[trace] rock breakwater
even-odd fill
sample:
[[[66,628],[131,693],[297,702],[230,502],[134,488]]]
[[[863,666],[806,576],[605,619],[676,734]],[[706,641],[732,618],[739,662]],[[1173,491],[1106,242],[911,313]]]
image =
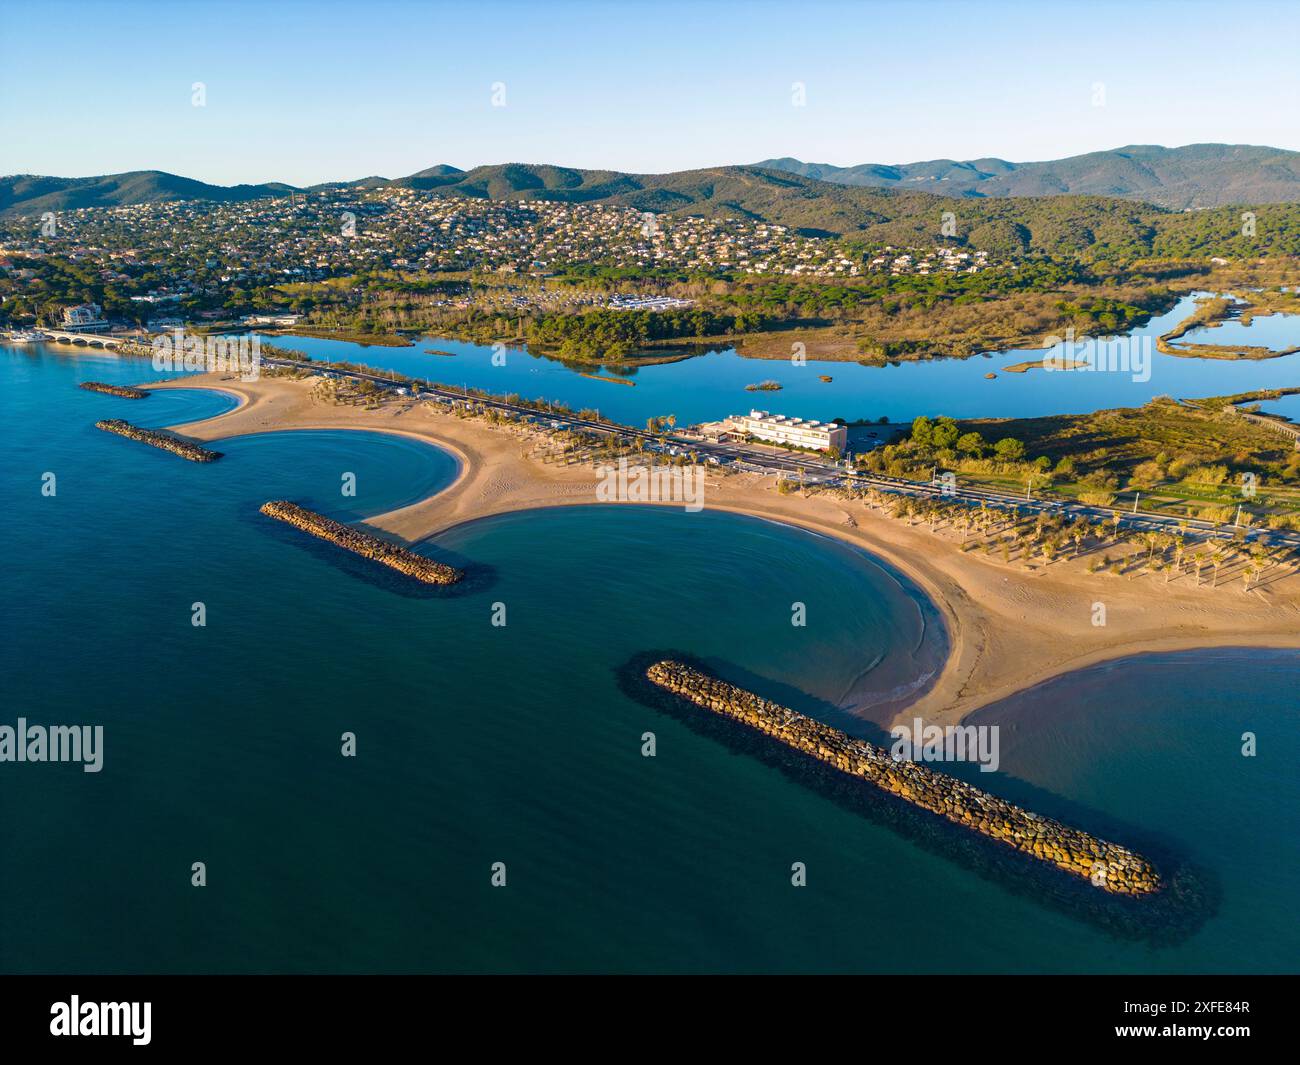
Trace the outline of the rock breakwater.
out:
[[[170,452],[191,461],[205,463],[212,462],[221,457],[222,453],[210,450],[162,432],[143,429],[120,419],[108,419],[95,422],[97,428]]]
[[[131,399],[143,399],[149,396],[151,392],[129,386],[117,385],[95,381],[88,381],[80,383],[79,387],[85,390]]]
[[[650,683],[681,700],[745,726],[851,777],[859,778],[908,803],[1078,877],[1106,893],[1131,897],[1157,894],[1163,886],[1159,875],[1150,862],[1128,849],[1028,811],[966,783],[912,762],[895,760],[888,751],[711,676],[702,670],[667,658],[650,664],[644,674]]]
[[[288,501],[268,501],[259,509],[262,513],[351,552],[384,565],[416,580],[433,585],[451,585],[460,581],[464,575],[460,570],[428,558]]]

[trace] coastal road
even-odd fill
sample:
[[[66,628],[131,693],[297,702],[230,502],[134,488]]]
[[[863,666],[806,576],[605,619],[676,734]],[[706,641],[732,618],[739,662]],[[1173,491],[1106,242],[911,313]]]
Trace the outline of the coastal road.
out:
[[[871,487],[883,492],[916,498],[932,498],[978,506],[982,504],[1015,514],[1057,514],[1067,519],[1112,520],[1117,509],[1016,494],[972,486],[945,485],[935,481],[919,481],[851,470],[833,462],[801,454],[766,454],[741,445],[706,442],[659,434],[614,423],[585,419],[571,413],[553,413],[530,406],[405,379],[395,380],[378,373],[335,367],[325,363],[263,358],[263,364],[304,370],[307,366],[322,374],[368,381],[388,391],[418,386],[419,397],[451,402],[469,402],[491,409],[628,440],[642,440],[655,452],[677,454],[691,453],[759,472],[801,475],[804,484],[843,487]],[[1245,542],[1300,549],[1300,533],[1284,530],[1243,527],[1138,510],[1121,512],[1120,528],[1177,533],[1181,527],[1211,539],[1230,540],[1240,536]]]

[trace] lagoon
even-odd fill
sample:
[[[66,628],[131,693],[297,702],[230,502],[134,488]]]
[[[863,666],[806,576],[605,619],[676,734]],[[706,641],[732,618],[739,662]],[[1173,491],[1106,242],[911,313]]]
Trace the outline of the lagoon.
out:
[[[1258,405],[1262,413],[1269,413],[1282,415],[1292,421],[1300,423],[1300,393],[1295,393],[1270,400],[1260,401]]]
[[[798,367],[785,360],[744,358],[729,348],[668,363],[644,366],[623,375],[637,387],[626,387],[581,376],[592,367],[575,368],[518,347],[505,350],[505,365],[494,365],[492,347],[434,337],[422,338],[412,347],[394,348],[307,337],[265,338],[271,342],[301,349],[313,358],[364,363],[450,386],[561,402],[575,409],[594,408],[615,421],[641,427],[649,417],[675,414],[678,426],[715,420],[756,407],[813,419],[908,421],[919,414],[974,418],[1022,418],[1140,405],[1161,394],[1188,399],[1300,384],[1300,353],[1264,361],[1200,359],[1156,353],[1154,339],[1185,319],[1195,307],[1195,296],[1187,296],[1169,311],[1128,335],[1150,361],[1148,374],[1034,369],[1024,373],[1005,373],[1005,367],[1045,358],[1042,349],[1019,349],[961,360],[945,359],[880,366],[812,360]],[[1258,317],[1250,327],[1234,323],[1251,344],[1300,345],[1300,320],[1293,316]],[[744,386],[769,379],[782,383],[781,391],[751,392]],[[454,352],[454,357],[428,354],[430,348]]]

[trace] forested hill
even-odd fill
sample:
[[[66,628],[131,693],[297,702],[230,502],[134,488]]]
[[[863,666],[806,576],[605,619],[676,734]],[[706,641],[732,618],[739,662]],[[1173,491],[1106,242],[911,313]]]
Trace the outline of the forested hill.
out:
[[[125,173],[82,178],[65,178],[34,175],[13,175],[0,177],[0,215],[38,215],[44,212],[150,203],[195,200],[222,202],[246,201],[287,194],[291,186],[275,183],[250,185],[220,186],[159,171],[136,171]]]
[[[397,181],[443,194],[501,199],[541,199],[579,203],[609,203],[657,213],[741,218],[783,225],[807,234],[850,237],[866,244],[927,245],[940,237],[945,213],[950,213],[959,243],[999,253],[1081,254],[1091,258],[1178,257],[1208,255],[1241,258],[1273,253],[1300,254],[1300,204],[1267,204],[1254,208],[1253,236],[1236,206],[1193,212],[1177,212],[1130,200],[1093,196],[980,198],[939,196],[923,192],[835,185],[813,178],[757,167],[723,167],[656,175],[637,175],[540,165],[509,164],[441,174],[433,179]]]
[[[1189,209],[1244,204],[1300,201],[1300,152],[1250,145],[1196,144],[1173,148],[1150,145],[1134,145],[1055,160],[1017,163],[995,158],[960,161],[945,159],[893,165],[870,163],[844,167],[806,162],[791,158],[769,159],[754,165],[848,186],[902,188],[952,196],[1005,197],[1085,194],[1134,199],[1173,209]]]
[[[530,164],[506,164],[463,171],[441,165],[395,181],[376,177],[316,189],[354,187],[360,195],[385,184],[418,189],[433,195],[611,204],[658,213],[740,218],[785,226],[808,235],[841,236],[870,245],[929,246],[941,240],[946,214],[956,242],[1000,254],[1038,253],[1096,258],[1177,257],[1219,255],[1235,259],[1277,253],[1300,254],[1300,203],[1253,207],[1254,227],[1243,223],[1243,208],[1228,207],[1192,212],[1176,212],[1129,200],[1088,196],[1018,197],[942,197],[923,192],[838,185],[785,172],[754,167],[723,167],[656,175],[641,175]],[[88,179],[0,178],[0,211],[6,214],[39,214],[41,210],[177,199],[243,200],[288,193],[288,185],[220,187],[153,171]]]

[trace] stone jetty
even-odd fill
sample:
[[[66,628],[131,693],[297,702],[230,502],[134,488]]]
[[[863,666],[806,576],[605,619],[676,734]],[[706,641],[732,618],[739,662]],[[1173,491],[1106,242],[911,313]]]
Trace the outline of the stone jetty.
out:
[[[328,518],[288,501],[268,501],[259,509],[262,513],[361,556],[380,563],[421,582],[433,585],[452,585],[463,579],[462,571],[431,559],[340,522]]]
[[[130,341],[123,341],[114,349],[116,354],[128,356],[152,358],[156,352],[152,344]]]
[[[97,428],[168,451],[191,461],[205,463],[212,462],[222,457],[222,453],[210,450],[168,434],[140,428],[120,419],[108,419],[95,422]]]
[[[79,387],[86,390],[129,399],[140,399],[147,398],[151,393],[145,390],[128,386],[118,385],[94,381],[81,382]]]
[[[905,801],[1087,881],[1102,891],[1123,896],[1149,896],[1162,890],[1161,878],[1150,862],[1126,848],[1036,814],[965,783],[914,762],[895,760],[888,751],[723,681],[695,667],[671,660],[660,660],[646,668],[646,679],[674,697],[739,723],[852,777],[860,778]]]

